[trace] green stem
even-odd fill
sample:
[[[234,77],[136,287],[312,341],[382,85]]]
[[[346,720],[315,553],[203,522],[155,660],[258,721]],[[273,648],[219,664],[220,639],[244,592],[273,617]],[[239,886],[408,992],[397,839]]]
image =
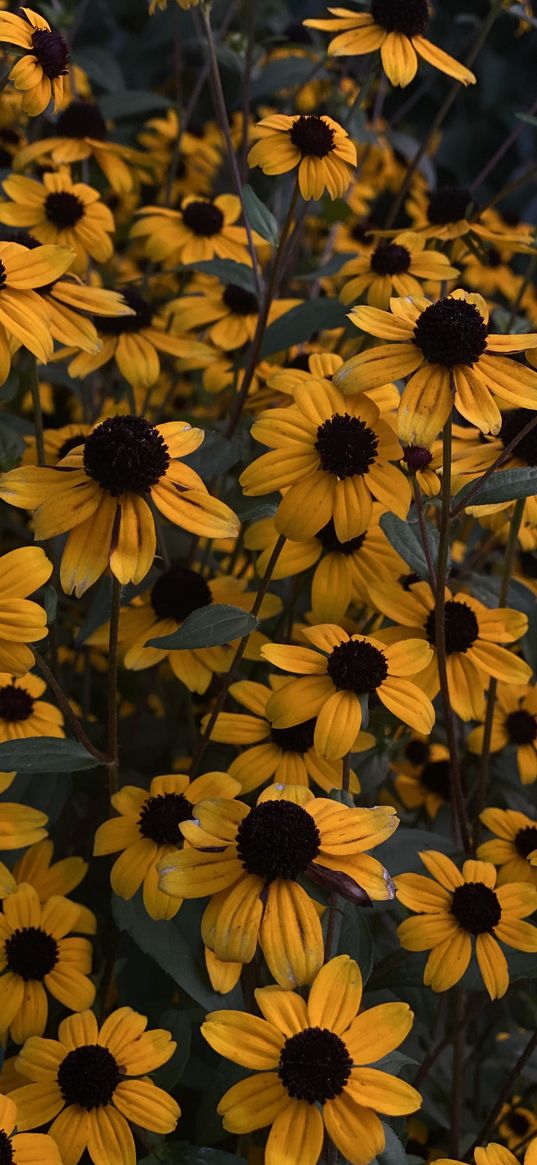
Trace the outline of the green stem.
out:
[[[71,730],[76,740],[83,745],[90,754],[104,764],[108,764],[108,756],[96,748],[88,738],[60,684],[44,659],[36,648],[32,647],[36,664],[54,695],[66,723]]]
[[[119,643],[119,624],[122,588],[116,577],[112,576],[111,606],[109,632],[108,679],[107,689],[108,693],[107,706],[108,751],[109,761],[109,787],[111,796],[118,788],[119,768],[118,751],[118,712],[117,689]]]
[[[45,456],[43,415],[41,405],[39,381],[36,357],[32,355],[29,360],[30,376],[30,388],[32,399],[36,444],[37,460],[38,466],[45,466],[46,462]]]
[[[452,1079],[450,1151],[454,1159],[458,1159],[460,1154],[462,1111],[464,1092],[464,1071],[465,1021],[465,993],[463,987],[457,986],[454,992],[454,1018],[455,1022],[453,1038]]]

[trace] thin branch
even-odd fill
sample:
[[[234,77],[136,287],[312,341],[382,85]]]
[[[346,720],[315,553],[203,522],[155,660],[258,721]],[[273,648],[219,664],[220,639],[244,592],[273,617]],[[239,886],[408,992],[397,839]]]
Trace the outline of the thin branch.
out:
[[[537,1049],[537,1029],[531,1037],[505,1082],[470,1151],[473,1155],[474,1149],[486,1141],[494,1128],[503,1106],[512,1095],[516,1084],[526,1064]]]

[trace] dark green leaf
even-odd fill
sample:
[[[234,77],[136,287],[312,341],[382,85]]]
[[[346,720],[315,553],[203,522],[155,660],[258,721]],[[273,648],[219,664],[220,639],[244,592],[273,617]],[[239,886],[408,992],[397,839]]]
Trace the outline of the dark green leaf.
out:
[[[252,97],[255,102],[262,97],[270,96],[282,89],[288,87],[296,88],[306,79],[312,70],[312,61],[296,55],[271,61],[254,82],[252,88]]]
[[[346,322],[346,307],[336,299],[319,298],[297,305],[270,326],[267,330],[262,348],[262,356],[267,356],[306,341],[319,331],[343,327]]]
[[[407,1159],[405,1150],[399,1138],[391,1127],[387,1122],[383,1121],[382,1123],[385,1135],[385,1146],[383,1152],[378,1154],[377,1159],[380,1165],[406,1165]]]
[[[246,290],[256,293],[256,286],[252,268],[232,260],[222,259],[214,259],[184,265],[180,270],[196,270],[215,277],[225,284],[235,284]]]
[[[244,1158],[238,1157],[223,1150],[193,1146],[178,1146],[175,1151],[173,1157],[174,1165],[246,1165]]]
[[[537,467],[525,467],[511,469],[495,473],[485,480],[475,497],[471,497],[468,504],[473,506],[494,504],[526,497],[537,494]],[[465,505],[467,496],[476,488],[478,482],[474,480],[463,487],[455,496],[453,500],[453,508],[459,509]]]
[[[195,611],[185,619],[181,627],[170,635],[149,640],[148,645],[163,649],[196,649],[226,644],[248,634],[257,627],[256,617],[238,607],[222,604],[213,604]]]
[[[274,246],[277,244],[279,235],[277,221],[272,213],[259,198],[251,186],[245,185],[243,189],[243,198],[246,215],[251,228]]]
[[[212,430],[206,430],[202,445],[193,453],[184,458],[185,462],[198,472],[202,478],[224,473],[239,461],[241,454],[241,446],[239,441],[234,438],[229,439],[219,433]]]
[[[0,744],[0,771],[14,771],[30,773],[70,772],[97,767],[100,762],[94,757],[78,742],[50,737],[38,737],[8,741]]]
[[[314,269],[304,274],[295,276],[296,281],[307,281],[316,280],[336,274],[347,261],[356,257],[350,253],[337,253],[332,259],[323,266]]]
[[[172,102],[167,98],[159,93],[143,90],[123,90],[118,92],[114,92],[100,99],[99,105],[102,113],[105,118],[109,117],[114,119],[149,114],[172,106]]]
[[[19,432],[11,425],[6,417],[2,416],[0,419],[0,469],[4,471],[8,471],[18,462],[22,455],[25,447],[23,438]]]
[[[281,500],[280,494],[273,494],[262,497],[243,497],[234,504],[229,498],[227,500],[242,523],[256,521],[261,518],[273,516],[276,511]]]
[[[422,578],[428,578],[428,571],[427,564],[416,527],[408,522],[401,519],[391,512],[382,515],[380,524],[389,542],[411,568]]]
[[[53,585],[50,583],[44,587],[42,595],[42,603],[46,613],[49,626],[55,621],[57,608],[58,598],[57,592]]]
[[[369,925],[364,911],[356,908],[352,903],[346,902],[344,908],[339,944],[339,953],[346,953],[357,962],[361,972],[363,982],[366,983],[369,977],[373,962],[373,944]]]
[[[77,48],[76,62],[88,75],[92,81],[110,93],[114,93],[125,88],[124,77],[116,56],[97,45]]]

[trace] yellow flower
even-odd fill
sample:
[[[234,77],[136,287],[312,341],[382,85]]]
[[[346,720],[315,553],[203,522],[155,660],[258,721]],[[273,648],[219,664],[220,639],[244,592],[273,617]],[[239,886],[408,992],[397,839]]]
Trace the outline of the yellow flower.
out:
[[[12,802],[0,801],[0,851],[9,851],[24,848],[46,838],[48,818],[46,814],[29,806]],[[10,893],[12,884],[10,872],[2,868],[2,875],[0,879],[3,889]]]
[[[484,984],[491,998],[501,998],[507,990],[509,983],[508,965],[499,942],[523,951],[537,953],[537,928],[522,920],[537,909],[537,889],[527,883],[512,883],[496,886],[496,869],[488,862],[465,860],[461,873],[450,858],[439,852],[432,850],[419,855],[432,878],[410,873],[399,875],[395,880],[397,896],[406,907],[418,913],[416,918],[407,918],[398,928],[398,936],[402,946],[411,951],[430,951],[424,974],[424,983],[434,991],[445,991],[460,981],[468,966],[472,953],[472,939],[475,939],[475,953]]]
[[[274,693],[266,709],[274,726],[279,729],[288,728],[315,717],[317,721],[314,736],[314,746],[319,756],[333,760],[344,756],[351,750],[362,723],[362,702],[375,695],[390,712],[419,732],[429,734],[434,722],[434,711],[429,698],[407,677],[423,670],[432,657],[431,647],[423,640],[409,639],[387,645],[372,637],[357,634],[350,636],[341,628],[329,623],[304,630],[304,635],[314,648],[276,644],[263,647],[260,654],[282,670],[299,673],[299,677]]]
[[[9,76],[16,90],[23,92],[22,109],[31,116],[36,116],[44,112],[52,99],[55,110],[62,102],[64,90],[64,79],[69,61],[68,45],[61,34],[52,30],[46,20],[38,13],[29,8],[21,7],[22,16],[5,11],[0,14],[0,41],[23,48],[24,54],[11,69]]]
[[[498,886],[509,882],[528,882],[537,887],[537,869],[529,860],[530,856],[537,848],[537,821],[518,811],[489,808],[480,813],[480,818],[486,828],[496,835],[492,840],[486,841],[479,846],[477,853],[478,858],[498,866]]]
[[[0,242],[0,385],[4,383],[10,371],[12,351],[22,344],[42,363],[47,363],[53,355],[53,342],[48,322],[48,313],[42,300],[35,291],[61,276],[73,262],[73,252],[64,247],[48,245],[36,247],[32,252],[25,247],[13,242]]]
[[[46,244],[59,244],[72,249],[77,256],[72,269],[80,275],[86,271],[90,257],[103,263],[113,255],[112,234],[114,230],[114,221],[111,211],[101,200],[97,190],[83,183],[73,183],[67,170],[59,172],[44,172],[42,183],[26,177],[12,174],[1,184],[11,202],[0,202],[0,221],[10,226],[27,228],[39,242]]]
[[[332,199],[341,198],[350,184],[352,177],[352,167],[356,166],[356,148],[343,127],[327,115],[293,115],[274,114],[257,122],[252,131],[252,136],[257,139],[248,156],[249,167],[260,166],[265,174],[276,175],[288,172],[298,166],[298,181],[300,192],[305,200],[318,199],[327,191]]]
[[[392,296],[419,296],[423,294],[423,283],[430,280],[439,285],[442,281],[456,278],[459,272],[440,251],[424,249],[420,240],[409,235],[404,246],[399,243],[381,240],[367,257],[352,259],[341,268],[338,276],[353,276],[342,288],[340,298],[344,304],[349,304],[366,294],[367,304],[387,311]]]
[[[300,995],[271,986],[255,989],[255,998],[263,1018],[238,1011],[219,1011],[208,1014],[201,1030],[206,1040],[221,1056],[257,1072],[229,1088],[217,1107],[228,1133],[243,1134],[270,1126],[264,1159],[267,1165],[280,1165],[284,1158],[288,1165],[316,1165],[322,1152],[325,1133],[350,1165],[366,1165],[384,1150],[385,1134],[377,1113],[395,1116],[415,1111],[421,1104],[420,1094],[406,1082],[372,1065],[399,1046],[412,1027],[413,1015],[406,1003],[386,1003],[358,1013],[362,998],[362,982],[358,965],[345,954],[332,959],[320,969],[311,986],[307,1003]]]
[[[203,943],[223,962],[250,963],[259,943],[272,976],[284,988],[310,983],[323,963],[323,940],[318,905],[297,880],[304,875],[331,887],[338,886],[350,898],[363,903],[366,898],[384,901],[393,897],[392,881],[383,866],[366,852],[390,836],[399,824],[392,807],[350,808],[326,798],[316,798],[303,786],[272,786],[261,793],[254,809],[240,801],[209,800],[197,804],[195,820],[183,822],[180,828],[189,846],[165,858],[160,867],[160,888],[173,897],[196,898],[212,896],[202,922]]]
[[[490,333],[488,329],[488,308],[482,296],[455,289],[449,296],[432,303],[421,297],[391,299],[389,313],[373,307],[355,307],[348,316],[355,326],[389,342],[366,350],[348,360],[334,376],[335,383],[346,393],[362,392],[393,379],[411,377],[402,395],[398,416],[398,433],[405,444],[426,446],[432,443],[448,418],[454,404],[460,414],[485,433],[498,433],[503,421],[493,394],[508,402],[537,409],[537,376],[534,371],[506,356],[537,345],[537,335],[507,335]]]
[[[209,494],[196,472],[178,460],[201,446],[205,434],[184,422],[171,422],[156,426],[140,416],[117,415],[96,426],[83,445],[72,450],[57,468],[26,466],[11,471],[0,479],[0,496],[11,504],[33,510],[35,537],[42,539],[70,531],[63,553],[60,575],[66,593],[83,594],[109,567],[121,583],[140,582],[148,572],[154,560],[156,545],[154,518],[145,498],[151,499],[159,510],[174,523],[189,531],[212,537],[235,536],[238,531],[238,522],[230,508]]]
[[[33,1082],[15,1089],[11,1096],[18,1109],[18,1128],[24,1131],[53,1122],[48,1132],[58,1146],[62,1159],[77,1165],[85,1149],[95,1165],[136,1165],[136,1149],[129,1122],[159,1134],[169,1133],[175,1128],[180,1112],[179,1106],[168,1094],[147,1078],[147,1074],[168,1061],[176,1047],[168,1031],[161,1029],[146,1030],[147,1019],[127,1006],[111,1012],[100,1028],[91,1010],[60,1022],[57,1039],[32,1038],[26,1042],[16,1061],[16,1070]]]
[[[55,706],[38,698],[45,692],[46,684],[41,678],[29,673],[15,679],[11,673],[0,673],[0,742],[35,737],[64,737],[62,714]]]
[[[510,745],[515,747],[518,770],[522,784],[531,784],[537,780],[537,689],[533,685],[521,690],[499,683],[492,719],[491,752],[495,753]],[[466,743],[471,752],[480,754],[482,747],[484,731],[483,725],[479,725],[470,732]]]
[[[145,247],[147,256],[155,262],[166,261],[167,266],[195,263],[216,258],[226,259],[251,266],[251,258],[246,245],[246,228],[235,225],[241,213],[241,208],[238,196],[222,194],[213,199],[203,199],[195,195],[188,196],[182,200],[180,211],[156,206],[143,207],[138,213],[140,217],[131,230],[131,238],[146,238]]]
[[[490,1142],[486,1147],[477,1147],[474,1151],[474,1159],[475,1165],[519,1165],[519,1160],[510,1149],[499,1143]],[[520,1112],[520,1119],[526,1126],[526,1132],[537,1127],[537,1123],[534,1115],[530,1110],[522,1108],[512,1109],[514,1120]],[[504,1119],[498,1127],[498,1131],[508,1142],[512,1149],[516,1149],[523,1136],[511,1136],[508,1125],[508,1121]],[[524,1165],[534,1165],[535,1155],[537,1148],[537,1139],[534,1138],[527,1146],[524,1157]],[[435,1165],[464,1165],[466,1164],[455,1159],[435,1157]]]
[[[407,744],[402,759],[392,763],[395,772],[394,787],[405,808],[414,809],[423,805],[429,817],[434,818],[442,806],[451,801],[451,791],[449,751],[444,745],[435,742],[430,743],[424,738],[415,735]]]
[[[439,70],[466,85],[475,83],[476,79],[473,73],[431,42],[425,37],[431,13],[428,0],[413,0],[413,4],[403,3],[399,0],[370,0],[370,12],[360,13],[342,8],[328,8],[333,18],[309,19],[303,22],[307,26],[338,33],[330,43],[328,51],[330,55],[354,56],[367,54],[380,49],[383,69],[393,86],[406,87],[414,78],[418,69],[418,56]]]
[[[0,1094],[0,1157],[11,1165],[41,1165],[62,1165],[57,1145],[52,1138],[45,1134],[35,1133],[31,1134],[14,1132],[17,1125],[17,1107],[11,1097]]]
[[[158,865],[182,844],[180,823],[197,815],[197,803],[208,798],[232,798],[241,791],[239,781],[224,773],[211,771],[190,782],[188,777],[178,774],[154,777],[151,782],[149,792],[137,786],[127,785],[111,797],[112,805],[120,815],[107,821],[97,828],[94,846],[94,855],[99,856],[122,851],[112,867],[111,884],[114,893],[127,900],[132,898],[142,884],[144,906],[152,919],[169,919],[175,917],[183,901],[162,892],[158,886]]]
[[[253,340],[257,327],[259,315],[259,300],[255,292],[233,283],[222,284],[211,279],[207,284],[203,294],[186,294],[168,304],[167,309],[173,320],[172,339],[175,329],[180,332],[209,325],[207,333],[211,343],[227,352],[233,351]],[[276,299],[272,299],[268,319],[269,325],[296,305],[299,301],[295,299]]]
[[[36,841],[16,863],[5,887],[6,893],[14,893],[21,883],[29,883],[37,892],[42,906],[54,895],[66,896],[82,882],[88,870],[88,864],[81,857],[71,856],[53,862],[54,845],[50,839],[40,841]],[[88,907],[75,903],[79,912],[75,929],[82,934],[96,934],[96,916]]]
[[[0,670],[15,675],[23,675],[34,663],[33,653],[26,645],[43,639],[48,635],[46,611],[38,604],[27,598],[47,582],[52,572],[52,564],[40,547],[21,547],[0,557]]]

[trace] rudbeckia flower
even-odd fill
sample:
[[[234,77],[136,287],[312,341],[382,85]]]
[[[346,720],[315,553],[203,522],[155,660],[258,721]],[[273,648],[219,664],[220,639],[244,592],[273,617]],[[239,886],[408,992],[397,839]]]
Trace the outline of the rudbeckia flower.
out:
[[[29,806],[12,802],[6,802],[0,801],[0,851],[9,851],[24,848],[40,841],[47,837],[47,828],[48,818],[46,814]]]
[[[230,764],[229,773],[239,781],[242,793],[247,793],[270,780],[279,785],[293,785],[308,786],[311,782],[327,793],[342,786],[343,766],[340,760],[328,760],[317,755],[314,745],[315,718],[299,723],[290,728],[276,729],[267,716],[267,705],[274,692],[288,682],[284,677],[270,676],[269,682],[271,686],[247,680],[237,682],[230,687],[230,694],[248,713],[220,712],[213,727],[211,737],[216,742],[247,746]],[[374,737],[367,733],[360,733],[353,746],[353,751],[362,751],[374,746]],[[350,773],[350,791],[359,793],[360,785],[355,773]],[[202,722],[202,728],[207,722],[207,715]]]
[[[210,200],[193,195],[183,198],[180,211],[156,206],[145,207],[138,211],[139,218],[131,230],[131,238],[145,238],[146,255],[155,262],[166,261],[166,265],[187,264],[219,258],[251,266],[251,259],[247,246],[246,228],[235,225],[241,213],[240,201],[235,195],[223,194]]]
[[[42,907],[36,890],[30,884],[22,884],[17,891],[4,898],[0,924],[0,989],[2,1028],[9,1031],[15,1042],[21,1044],[29,1037],[42,1035],[48,1019],[48,993],[71,1011],[81,1011],[93,1004],[96,989],[88,976],[91,970],[92,951],[90,942],[85,938],[72,936],[71,932],[77,929],[79,907],[62,896],[53,896]]]
[[[357,964],[345,953],[329,961],[314,977],[307,1003],[300,995],[271,986],[254,990],[261,1017],[231,1010],[209,1013],[200,1030],[211,1047],[231,1061],[256,1072],[231,1087],[222,1098],[217,1110],[228,1133],[243,1134],[270,1126],[264,1157],[266,1165],[279,1165],[284,1158],[289,1165],[316,1165],[321,1155],[325,1133],[350,1165],[366,1165],[384,1150],[385,1134],[378,1113],[394,1116],[406,1114],[420,1108],[421,1095],[405,1081],[372,1066],[399,1046],[412,1027],[413,1015],[406,1003],[384,1003],[359,1013],[362,997],[362,978]]]
[[[50,838],[39,842],[36,838],[36,844],[31,844],[26,853],[15,863],[11,876],[11,884],[7,892],[15,892],[21,883],[29,883],[36,891],[42,906],[54,895],[67,896],[82,882],[88,870],[88,863],[78,856],[70,856],[53,862],[54,846]],[[83,934],[96,934],[96,915],[87,907],[75,902],[78,910],[76,931]]]
[[[527,615],[510,608],[490,609],[465,591],[455,595],[446,587],[445,632],[448,683],[451,703],[456,713],[465,721],[480,718],[484,712],[484,694],[491,676],[508,684],[519,685],[531,680],[531,668],[504,645],[511,644],[522,637],[527,629]],[[400,626],[378,634],[381,639],[385,634],[397,636],[399,649],[403,648],[405,634],[413,641],[420,638],[430,644],[433,654],[424,673],[414,679],[433,700],[440,690],[436,651],[436,630],[435,599],[429,583],[417,581],[406,590],[397,583],[376,583],[371,586],[371,598],[376,607]]]
[[[39,677],[30,673],[16,678],[10,673],[0,673],[0,742],[35,737],[64,737],[62,713],[53,705],[40,699],[46,688],[45,682]]]
[[[357,163],[356,148],[343,127],[327,115],[293,115],[273,114],[263,119],[254,126],[251,135],[256,140],[248,155],[248,163],[251,168],[259,166],[265,174],[273,176],[288,172],[298,167],[298,182],[301,195],[305,200],[320,199],[327,190],[332,200],[343,196],[352,181],[352,169]]]
[[[456,241],[455,252],[457,260],[462,256],[469,256],[476,246],[483,253],[483,246],[504,247],[510,245],[515,251],[524,251],[533,247],[533,231],[531,226],[522,224],[515,227],[506,223],[492,210],[481,210],[472,192],[467,188],[459,186],[441,186],[428,191],[418,179],[404,207],[412,220],[410,231],[413,240],[418,235],[422,240],[433,239],[439,241]],[[380,233],[388,235],[396,235],[397,242],[405,242],[407,232],[399,229]]]
[[[19,1133],[15,1132],[18,1123],[16,1105],[10,1096],[0,1095],[0,1157],[9,1165],[62,1165],[57,1145],[51,1137],[45,1134],[35,1133]]]
[[[348,402],[336,387],[323,380],[295,390],[294,403],[284,409],[275,408],[262,413],[252,427],[252,436],[272,450],[252,463],[241,475],[240,481],[246,495],[255,496],[279,490],[285,493],[274,519],[277,531],[295,541],[306,541],[333,521],[336,537],[343,542],[353,539],[367,530],[373,515],[373,499],[377,500],[403,519],[407,516],[411,498],[410,485],[401,472],[389,462],[402,458],[402,450],[390,426],[380,416],[378,409],[365,395]]]
[[[429,734],[434,722],[434,710],[428,697],[408,678],[427,666],[432,656],[431,648],[424,640],[410,639],[387,645],[374,638],[358,634],[350,636],[342,629],[332,624],[324,624],[303,630],[304,637],[313,644],[313,648],[273,644],[264,646],[260,653],[271,663],[285,671],[299,673],[300,678],[295,679],[273,694],[266,709],[272,723],[277,729],[289,728],[315,716],[314,747],[320,756],[333,760],[344,756],[351,750],[362,723],[362,702],[375,695],[390,712],[420,733]]]
[[[364,13],[342,8],[328,8],[332,18],[304,20],[306,26],[337,33],[328,48],[329,55],[351,56],[368,54],[380,49],[383,69],[393,86],[405,87],[413,80],[417,72],[418,56],[434,67],[465,85],[474,84],[477,79],[473,73],[425,37],[431,13],[428,0],[415,0],[411,3],[403,3],[399,0],[370,0],[369,11]]]
[[[489,1142],[486,1147],[478,1147],[474,1149],[474,1159],[475,1165],[519,1165],[519,1159],[503,1144]],[[526,1126],[526,1134],[531,1130],[537,1130],[537,1122],[533,1113],[528,1109],[517,1108],[513,1111],[510,1104],[508,1109],[513,1112],[514,1118],[520,1113],[521,1120]],[[507,1121],[501,1121],[498,1125],[498,1132],[507,1142],[511,1148],[516,1149],[525,1136],[518,1135],[510,1136]],[[524,1159],[525,1165],[529,1165],[537,1148],[537,1141],[533,1140],[526,1148]],[[465,1165],[456,1159],[435,1157],[436,1165]]]
[[[515,1095],[511,1103],[505,1105],[500,1113],[497,1124],[498,1133],[505,1141],[509,1148],[502,1147],[504,1160],[489,1163],[492,1165],[514,1165],[514,1160],[518,1161],[514,1154],[520,1147],[525,1146],[524,1165],[534,1164],[537,1153],[537,1114],[533,1111],[520,1103],[521,1097]],[[533,1134],[533,1139],[527,1144],[527,1137]],[[509,1160],[505,1159],[508,1154]]]
[[[22,675],[33,666],[34,658],[31,649],[25,645],[41,640],[48,635],[46,612],[41,606],[26,597],[45,585],[52,573],[52,564],[40,547],[20,547],[0,557],[0,669],[13,675]]]
[[[140,582],[150,569],[155,555],[156,539],[154,520],[145,498],[151,499],[159,510],[174,523],[191,532],[213,537],[236,536],[239,524],[229,507],[209,494],[197,473],[177,459],[192,452],[202,444],[204,433],[184,422],[171,422],[156,426],[140,416],[118,415],[96,425],[81,449],[77,447],[68,454],[58,468],[23,467],[11,471],[0,479],[0,496],[11,504],[32,510],[36,538],[45,539],[70,530],[63,553],[60,575],[66,593],[83,594],[109,567],[121,583]]]
[[[531,369],[505,356],[537,345],[537,335],[507,335],[490,333],[488,329],[488,308],[481,295],[455,290],[448,296],[431,303],[424,298],[395,298],[390,301],[390,313],[371,307],[354,307],[348,316],[355,326],[388,342],[366,350],[348,360],[335,375],[335,382],[344,393],[362,392],[393,379],[411,377],[402,395],[398,416],[398,433],[405,444],[429,446],[448,419],[454,405],[461,415],[485,433],[498,433],[503,421],[493,394],[511,403],[537,409],[537,374]]]
[[[38,246],[32,251],[15,243],[0,242],[0,384],[4,383],[10,371],[12,351],[22,343],[41,363],[47,363],[53,354],[53,342],[49,327],[46,308],[36,291],[64,273],[73,261],[73,252],[64,247],[54,246]],[[15,342],[15,348],[10,347]]]
[[[33,1082],[15,1089],[11,1096],[17,1106],[18,1127],[23,1131],[53,1122],[48,1132],[58,1146],[62,1160],[77,1165],[85,1149],[96,1165],[136,1165],[136,1149],[129,1122],[162,1135],[173,1131],[180,1115],[179,1105],[146,1076],[169,1060],[176,1046],[168,1031],[161,1029],[146,1030],[147,1019],[127,1006],[112,1011],[100,1028],[92,1011],[68,1017],[59,1024],[58,1039],[32,1038],[26,1042],[16,1061],[17,1071]]]
[[[182,331],[207,327],[207,336],[213,344],[228,353],[242,347],[253,340],[257,327],[260,308],[259,300],[255,292],[233,283],[223,284],[211,280],[203,294],[186,294],[168,304],[167,311],[173,319],[172,337],[175,330]],[[296,299],[276,299],[272,299],[268,319],[269,325],[296,305],[300,301]]]
[[[443,281],[456,278],[459,272],[440,251],[424,250],[419,240],[414,240],[408,235],[405,247],[399,243],[382,240],[374,248],[369,255],[351,260],[340,269],[337,275],[342,277],[353,276],[344,285],[339,297],[344,304],[349,304],[365,295],[367,303],[377,308],[387,310],[392,296],[419,296],[423,294],[423,283],[430,280],[439,285]]]
[[[114,221],[111,211],[101,200],[98,191],[84,183],[72,182],[67,171],[58,172],[46,171],[41,182],[23,176],[11,174],[2,184],[4,192],[11,202],[0,202],[0,221],[10,226],[27,228],[42,244],[59,244],[72,249],[76,256],[72,270],[82,275],[87,269],[90,257],[103,263],[113,255],[112,234],[114,230]]]
[[[212,897],[201,924],[204,944],[222,961],[250,963],[259,943],[272,976],[284,988],[310,983],[323,963],[323,939],[318,907],[298,880],[302,876],[345,885],[347,896],[360,899],[364,892],[371,900],[388,900],[394,895],[391,880],[383,865],[367,853],[391,835],[399,824],[392,807],[351,808],[324,798],[316,798],[304,786],[269,787],[260,796],[254,809],[239,801],[208,800],[197,804],[195,820],[183,822],[180,828],[189,846],[168,856],[160,865],[160,889],[173,897],[190,898]]]
[[[502,409],[501,426],[497,436],[483,441],[479,432],[463,433],[463,439],[457,441],[454,448],[454,454],[456,461],[454,468],[457,475],[468,475],[467,479],[476,477],[487,471],[512,442],[534,418],[534,410],[529,408]],[[534,467],[537,463],[537,432],[533,429],[521,439],[496,472],[500,474],[506,470],[521,467]],[[510,501],[482,507],[478,505],[469,507],[469,512],[480,516],[508,509]],[[537,498],[534,493],[525,500],[524,518],[532,524],[537,523]]]
[[[405,808],[414,809],[423,806],[429,817],[434,819],[442,806],[451,801],[451,788],[449,751],[444,744],[430,742],[415,735],[406,745],[402,759],[392,763],[395,774],[394,787]]]
[[[525,785],[534,783],[537,778],[537,688],[533,685],[521,691],[500,683],[498,686],[492,721],[492,731],[490,749],[493,754],[508,746],[514,746],[520,780]],[[470,732],[467,742],[468,749],[473,753],[481,754],[484,731],[483,725],[479,725]]]
[[[209,772],[190,782],[187,776],[173,774],[152,778],[149,791],[130,784],[111,796],[112,804],[119,816],[100,824],[95,836],[94,855],[99,856],[122,851],[111,869],[111,885],[115,894],[126,900],[130,900],[143,884],[143,905],[152,919],[169,919],[175,917],[183,901],[162,892],[158,885],[158,865],[182,845],[181,823],[197,815],[197,803],[208,798],[231,799],[241,791],[239,781],[222,772]]]
[[[498,867],[498,886],[509,882],[529,882],[537,888],[537,868],[529,861],[529,857],[537,848],[537,821],[518,811],[489,808],[480,813],[480,819],[486,828],[496,836],[492,839],[484,842],[478,847],[477,857]]]
[[[61,34],[52,30],[48,22],[38,13],[29,8],[21,7],[22,16],[6,11],[0,12],[0,41],[24,49],[24,54],[12,68],[9,77],[17,91],[22,92],[22,110],[32,116],[36,116],[44,112],[52,100],[56,109],[62,102],[64,91],[64,78],[68,73],[69,55],[68,45]]]
[[[465,860],[461,873],[450,857],[432,850],[419,855],[432,877],[409,873],[399,875],[395,880],[398,899],[409,909],[417,913],[416,917],[406,919],[397,929],[399,940],[405,949],[413,951],[430,950],[424,974],[424,983],[434,991],[446,991],[461,980],[469,964],[475,938],[475,953],[485,987],[491,999],[502,998],[509,985],[508,964],[499,942],[522,951],[537,953],[537,928],[522,920],[537,909],[537,889],[526,882],[496,886],[497,877],[495,867],[486,861]]]

